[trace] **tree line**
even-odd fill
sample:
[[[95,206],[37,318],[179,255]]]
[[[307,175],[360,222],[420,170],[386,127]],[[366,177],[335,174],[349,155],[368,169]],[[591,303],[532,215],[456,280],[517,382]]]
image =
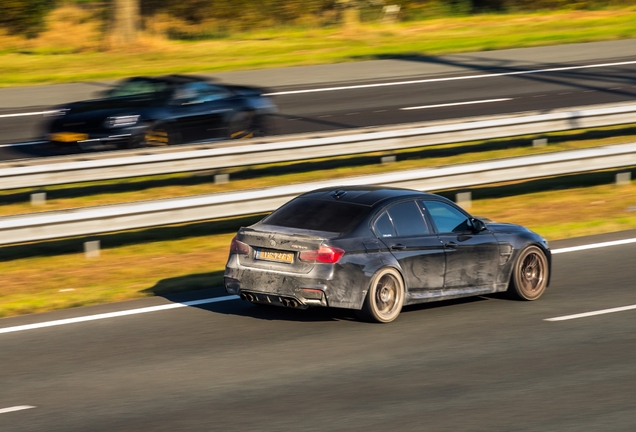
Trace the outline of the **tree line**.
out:
[[[383,0],[177,0],[68,0],[0,0],[0,25],[10,33],[33,37],[43,30],[46,16],[52,9],[63,3],[95,4],[111,10],[110,19],[117,21],[117,8],[126,2],[126,9],[146,17],[161,13],[169,14],[190,23],[199,23],[211,20],[233,22],[247,21],[251,25],[278,23],[284,24],[291,23],[307,17],[319,17],[323,14],[348,8],[361,8],[372,4],[378,6]],[[413,11],[426,10],[441,14],[472,14],[488,12],[508,12],[563,9],[593,9],[605,7],[635,5],[636,0],[578,0],[574,3],[570,0],[384,0],[385,4],[399,4],[402,8],[403,16],[408,17]]]

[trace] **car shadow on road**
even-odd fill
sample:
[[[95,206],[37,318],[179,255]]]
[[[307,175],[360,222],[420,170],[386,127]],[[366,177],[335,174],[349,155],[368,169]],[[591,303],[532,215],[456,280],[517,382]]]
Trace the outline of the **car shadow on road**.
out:
[[[239,316],[271,321],[286,321],[309,322],[355,320],[355,315],[352,311],[341,309],[314,308],[303,310],[254,304],[238,299],[205,303],[191,306],[192,307],[214,313]],[[223,271],[194,274],[160,280],[154,286],[143,291],[144,293],[159,296],[176,303],[186,303],[200,300],[220,298],[229,296],[222,286]]]
[[[218,314],[232,315],[261,320],[273,321],[313,322],[342,321],[359,321],[355,310],[317,307],[304,310],[264,305],[257,305],[237,298],[232,300],[213,301],[200,304],[191,305],[191,307]],[[209,299],[224,298],[228,295],[222,285],[223,271],[194,274],[161,280],[151,288],[145,289],[144,293],[159,296],[175,303],[185,303]],[[448,308],[478,302],[504,298],[500,296],[480,296],[448,300],[407,306],[403,308],[402,314],[407,314],[441,308]]]

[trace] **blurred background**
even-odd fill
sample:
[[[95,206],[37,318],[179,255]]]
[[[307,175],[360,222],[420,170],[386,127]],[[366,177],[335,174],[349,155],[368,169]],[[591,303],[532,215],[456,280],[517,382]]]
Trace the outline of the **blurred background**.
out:
[[[0,5],[0,24],[5,34],[1,43],[4,49],[10,48],[12,36],[19,36],[51,44],[72,42],[76,49],[89,50],[107,49],[119,45],[131,43],[142,35],[159,37],[169,40],[206,40],[221,39],[234,33],[266,28],[291,26],[313,28],[378,22],[413,21],[450,16],[462,16],[487,13],[524,13],[536,11],[577,10],[596,10],[633,5],[634,1],[624,0],[599,1],[595,0],[570,1],[566,0],[380,0],[184,0],[176,2],[169,0],[4,0]]]

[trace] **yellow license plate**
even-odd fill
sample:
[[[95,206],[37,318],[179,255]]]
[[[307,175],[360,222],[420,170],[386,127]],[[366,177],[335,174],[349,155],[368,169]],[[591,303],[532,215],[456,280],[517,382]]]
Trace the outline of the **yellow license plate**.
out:
[[[68,132],[61,132],[59,133],[53,133],[49,135],[50,141],[65,142],[75,142],[88,139],[88,134]]]
[[[271,261],[289,263],[293,263],[294,253],[290,252],[283,252],[268,250],[258,250],[256,253],[256,259]]]

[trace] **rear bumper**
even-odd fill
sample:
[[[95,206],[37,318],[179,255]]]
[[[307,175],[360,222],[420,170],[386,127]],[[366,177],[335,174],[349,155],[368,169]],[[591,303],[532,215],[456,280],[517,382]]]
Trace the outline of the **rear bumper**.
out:
[[[241,264],[236,254],[230,254],[226,267],[224,277],[226,292],[240,296],[240,293],[258,295],[253,301],[271,304],[274,300],[284,304],[284,299],[297,301],[302,307],[319,306],[360,310],[364,301],[370,281],[377,270],[377,265],[368,266],[364,264],[368,261],[365,254],[354,254],[346,255],[336,264],[317,264],[306,273],[294,273],[273,269],[252,267]],[[375,262],[379,266],[383,265],[381,261]],[[261,298],[261,294],[270,298]]]
[[[312,306],[328,307],[329,283],[333,276],[333,266],[316,266],[308,273],[292,273],[244,266],[240,264],[234,254],[230,259],[226,267],[224,278],[225,289],[228,293],[238,295],[242,298],[256,303],[271,304],[282,306],[305,308]]]
[[[241,299],[256,303],[301,309],[306,309],[313,306],[328,307],[328,305],[323,291],[318,298],[306,298],[302,296],[293,296],[281,295],[273,293],[268,293],[239,289],[237,292]],[[235,291],[228,289],[226,283],[226,291],[229,293]]]
[[[250,283],[245,283],[245,279],[241,280],[226,276],[224,279],[225,288],[227,293],[238,295],[243,299],[251,302],[303,309],[313,306],[328,307],[327,297],[325,292],[327,288],[326,284],[310,283],[306,280],[291,280],[287,278],[279,285],[274,285],[255,282],[253,276]]]

